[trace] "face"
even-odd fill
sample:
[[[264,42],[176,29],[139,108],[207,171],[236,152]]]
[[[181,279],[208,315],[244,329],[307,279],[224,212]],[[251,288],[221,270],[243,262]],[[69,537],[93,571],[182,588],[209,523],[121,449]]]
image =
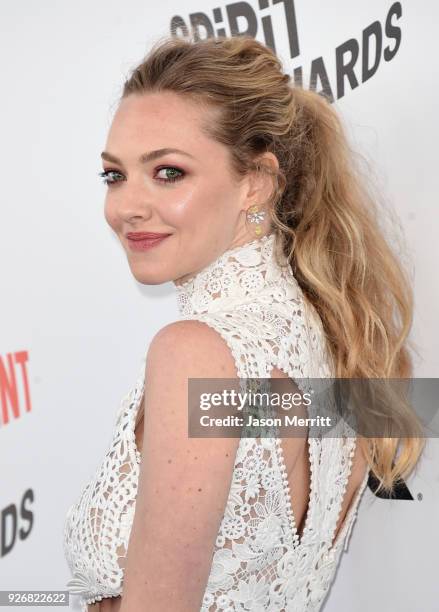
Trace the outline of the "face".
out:
[[[120,102],[109,131],[103,157],[104,180],[107,184],[105,203],[105,218],[120,240],[126,252],[130,268],[135,278],[143,284],[158,284],[171,280],[177,285],[187,280],[227,250],[255,238],[245,221],[245,211],[250,205],[258,202],[253,183],[245,178],[238,182],[231,172],[228,149],[201,132],[200,119],[213,120],[198,105],[171,92],[129,95]],[[129,235],[137,232],[159,234],[167,236],[155,243],[130,240]],[[156,151],[173,148],[180,152],[163,152],[150,155]]]

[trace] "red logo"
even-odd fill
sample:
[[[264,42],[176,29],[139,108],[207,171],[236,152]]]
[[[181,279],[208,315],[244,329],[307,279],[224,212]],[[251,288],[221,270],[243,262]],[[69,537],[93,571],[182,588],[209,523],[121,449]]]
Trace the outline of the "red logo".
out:
[[[12,417],[16,419],[20,418],[24,411],[30,412],[32,407],[31,403],[28,378],[27,369],[28,355],[28,351],[17,351],[0,358],[0,425],[5,425],[9,423]]]

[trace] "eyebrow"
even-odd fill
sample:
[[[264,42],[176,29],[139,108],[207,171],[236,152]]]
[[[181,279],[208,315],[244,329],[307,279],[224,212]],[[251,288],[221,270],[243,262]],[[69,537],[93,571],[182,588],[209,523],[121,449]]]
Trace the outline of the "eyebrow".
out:
[[[180,149],[167,147],[155,150],[145,153],[140,156],[138,160],[140,164],[146,163],[164,155],[171,153],[178,153],[189,157],[195,160],[194,156]],[[104,160],[122,165],[123,165],[120,159],[106,151],[101,152],[101,158]]]

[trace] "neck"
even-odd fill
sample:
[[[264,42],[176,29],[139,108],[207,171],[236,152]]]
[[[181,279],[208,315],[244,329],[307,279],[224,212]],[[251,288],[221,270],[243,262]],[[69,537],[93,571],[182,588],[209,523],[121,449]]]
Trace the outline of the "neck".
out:
[[[282,275],[286,274],[291,277],[292,271],[285,258],[279,251],[275,234],[271,233],[242,245],[227,250],[216,259],[188,280],[176,286],[178,309],[182,317],[191,317],[197,315],[225,310],[235,307],[246,309],[258,308],[254,301],[256,297],[269,300],[272,292],[281,290],[285,284],[278,285]]]

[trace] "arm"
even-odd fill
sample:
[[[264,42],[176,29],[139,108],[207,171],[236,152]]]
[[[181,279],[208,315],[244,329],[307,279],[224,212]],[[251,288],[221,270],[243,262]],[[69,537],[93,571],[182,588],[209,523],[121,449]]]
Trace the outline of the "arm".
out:
[[[199,610],[209,575],[216,536],[222,519],[227,500],[239,438],[188,438],[188,378],[238,378],[233,357],[225,342],[217,332],[199,321],[178,321],[163,328],[152,340],[146,360],[144,437],[135,513],[127,552],[121,612],[194,612]]]

